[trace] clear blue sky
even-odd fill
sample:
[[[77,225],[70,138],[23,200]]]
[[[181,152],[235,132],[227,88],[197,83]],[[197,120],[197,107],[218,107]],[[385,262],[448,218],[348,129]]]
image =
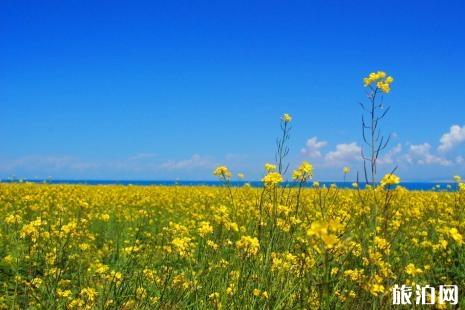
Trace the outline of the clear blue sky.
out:
[[[355,171],[359,164],[353,153],[361,146],[359,101],[364,100],[363,76],[374,70],[384,70],[395,77],[392,93],[384,99],[393,108],[382,128],[395,134],[390,155],[384,158],[385,169],[399,164],[398,174],[405,180],[444,180],[455,174],[465,174],[465,24],[464,1],[270,1],[16,1],[2,0],[0,6],[0,176],[108,179],[212,179],[211,170],[217,164],[226,164],[236,172],[244,172],[249,180],[261,177],[264,162],[273,160],[274,141],[279,132],[279,116],[286,112],[294,116],[290,159],[292,166],[305,159],[315,164],[315,176],[324,181],[341,179],[341,167],[348,164]]]

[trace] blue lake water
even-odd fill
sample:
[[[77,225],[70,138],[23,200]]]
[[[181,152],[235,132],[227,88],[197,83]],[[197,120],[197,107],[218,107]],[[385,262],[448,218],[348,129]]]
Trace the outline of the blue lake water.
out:
[[[31,179],[29,180],[22,180],[22,182],[44,183],[53,184],[74,184],[97,185],[122,185],[145,186],[155,185],[162,186],[222,186],[224,183],[217,181],[186,181],[164,180],[155,181],[143,180],[45,180]],[[446,191],[457,190],[457,184],[453,183],[437,182],[403,182],[400,185],[410,190],[427,190]],[[352,182],[319,182],[321,187],[325,186],[327,187],[333,184],[340,188],[352,188]],[[258,181],[232,181],[230,185],[237,187],[243,186],[247,183],[254,187],[262,187],[262,182]],[[292,182],[285,182],[284,185],[291,186],[296,186],[299,184]],[[17,180],[2,180],[3,183],[16,182],[21,182]],[[312,184],[311,182],[305,186],[310,188]],[[361,182],[361,186],[363,189],[363,185]]]

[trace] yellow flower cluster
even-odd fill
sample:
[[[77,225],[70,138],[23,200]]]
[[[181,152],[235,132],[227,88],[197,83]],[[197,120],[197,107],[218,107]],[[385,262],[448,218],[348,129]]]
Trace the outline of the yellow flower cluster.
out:
[[[219,166],[214,170],[213,175],[218,177],[226,179],[230,179],[232,176],[232,174],[229,169],[225,166]]]
[[[281,174],[277,172],[272,172],[270,173],[269,173],[262,178],[262,182],[264,183],[265,187],[273,187],[283,182],[283,178]]]
[[[277,168],[276,165],[270,163],[266,163],[264,167],[265,167],[265,171],[269,173],[272,172],[276,171]]]
[[[339,242],[338,233],[342,228],[342,226],[337,220],[331,220],[327,222],[316,221],[312,223],[310,227],[307,231],[307,235],[317,241],[318,241],[317,246],[321,246],[325,248],[331,249]],[[320,251],[321,249],[316,248]]]
[[[405,268],[405,272],[409,275],[414,276],[422,273],[423,272],[422,269],[416,267],[414,264],[410,263]]]
[[[248,304],[272,308],[275,300],[281,300],[282,308],[317,308],[329,303],[336,308],[351,308],[356,303],[359,308],[369,308],[372,301],[378,300],[380,308],[390,308],[389,289],[393,283],[433,282],[437,280],[462,285],[455,266],[460,266],[464,248],[465,221],[460,206],[465,205],[465,196],[462,191],[408,191],[400,187],[387,191],[380,186],[376,188],[340,189],[315,183],[315,187],[284,187],[280,190],[246,187],[234,188],[231,192],[227,187],[104,186],[29,184],[0,184],[0,264],[3,272],[0,309],[11,308],[14,299],[18,308],[92,309],[97,308],[148,309],[168,307],[226,308],[243,307]],[[267,183],[274,186],[282,182],[283,178],[274,167],[269,167]],[[297,169],[301,180],[314,173],[310,163],[304,163]],[[383,186],[399,184],[400,179],[389,174],[383,178]],[[318,285],[309,287],[308,278]],[[221,169],[220,176],[230,170]]]
[[[236,248],[242,252],[246,256],[253,256],[257,254],[260,248],[260,244],[258,239],[256,237],[246,236],[242,236],[236,243]]]
[[[189,237],[176,237],[171,241],[171,245],[175,252],[181,257],[190,257],[191,255],[192,247],[191,240],[193,240]]]
[[[305,161],[301,163],[301,164],[297,169],[293,171],[293,175],[292,176],[293,180],[301,182],[305,182],[313,177],[313,167],[309,162]]]
[[[200,236],[204,237],[212,233],[213,233],[213,228],[210,224],[210,223],[206,221],[202,221],[200,224],[200,227],[198,228],[198,232]]]
[[[463,242],[463,237],[459,232],[457,229],[458,228],[452,227],[454,228],[450,228],[449,233],[449,234],[454,241],[460,245],[461,245],[465,242]]]
[[[380,185],[383,187],[392,185],[396,185],[400,183],[400,178],[397,176],[391,173],[392,174],[386,174],[381,180]]]
[[[393,77],[389,76],[383,71],[379,71],[377,72],[373,72],[363,79],[363,80],[365,87],[366,87],[375,83],[376,83],[376,87],[385,93],[389,93],[390,91],[390,86],[393,82],[394,81]]]

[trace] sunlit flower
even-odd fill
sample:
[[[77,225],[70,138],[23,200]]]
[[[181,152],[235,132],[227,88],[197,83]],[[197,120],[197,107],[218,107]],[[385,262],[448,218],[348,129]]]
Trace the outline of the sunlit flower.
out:
[[[242,236],[241,239],[236,242],[236,248],[241,251],[247,256],[252,256],[257,254],[259,250],[260,246],[258,239],[254,237],[248,236]]]
[[[392,174],[386,174],[381,180],[380,185],[384,187],[385,186],[396,185],[400,183],[400,178],[397,176],[391,173]]]
[[[301,164],[297,169],[293,171],[293,180],[303,182],[307,181],[307,180],[312,178],[313,172],[313,167],[309,162],[305,161],[301,163]]]
[[[273,172],[276,171],[277,168],[276,165],[270,163],[266,163],[265,166],[265,171],[269,173],[269,172]]]
[[[272,172],[270,173],[269,173],[265,176],[262,179],[263,184],[264,182],[265,187],[272,187],[277,185],[284,181],[281,174],[277,172]]]
[[[204,221],[200,223],[200,227],[198,228],[198,232],[200,236],[205,237],[207,235],[212,233],[213,232],[213,228],[208,221]]]
[[[366,87],[375,83],[376,83],[376,87],[385,93],[389,93],[390,91],[390,86],[393,82],[394,81],[393,77],[389,76],[384,72],[383,71],[379,71],[377,72],[373,72],[363,79],[364,85]]]
[[[286,123],[287,123],[291,122],[292,118],[289,114],[285,113],[282,117],[282,120]]]
[[[449,234],[452,238],[453,239],[459,244],[463,244],[463,237],[458,231],[455,227],[449,230]]]
[[[414,276],[423,272],[420,268],[417,268],[414,264],[410,263],[405,268],[405,272],[410,275]]]
[[[213,175],[214,175],[221,178],[226,179],[230,179],[232,175],[232,174],[226,166],[219,166],[214,170]]]
[[[87,287],[89,288],[83,288],[80,293],[81,296],[89,301],[94,301],[96,299],[97,293],[95,289],[93,288]]]

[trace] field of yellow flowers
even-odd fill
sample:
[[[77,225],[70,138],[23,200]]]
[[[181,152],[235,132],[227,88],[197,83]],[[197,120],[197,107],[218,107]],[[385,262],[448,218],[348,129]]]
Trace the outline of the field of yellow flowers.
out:
[[[381,70],[370,74],[364,80],[369,103],[361,106],[369,117],[362,119],[363,137],[369,151],[363,155],[365,181],[362,187],[358,178],[351,189],[320,186],[318,182],[309,183],[313,175],[313,166],[305,161],[292,172],[293,187],[284,182],[289,166],[286,162],[292,117],[285,113],[281,119],[281,134],[277,141],[276,162],[265,166],[262,187],[231,187],[232,172],[225,166],[218,166],[212,173],[223,183],[220,187],[144,186],[113,186],[59,185],[28,183],[0,183],[0,309],[339,309],[389,309],[393,307],[393,288],[404,285],[411,287],[451,285],[465,287],[465,253],[464,248],[465,220],[465,183],[456,175],[456,189],[448,191],[409,191],[401,186],[399,177],[389,172],[377,182],[376,167],[377,158],[388,142],[380,135],[379,124],[386,114],[381,95],[389,93],[393,78]],[[455,304],[435,303],[436,308],[448,308]],[[346,167],[342,171],[346,176],[350,169]],[[465,303],[460,298],[459,306],[464,307]]]
[[[40,309],[91,309],[96,308],[133,309],[229,308],[241,309],[342,308],[391,307],[391,288],[395,284],[448,284],[465,285],[463,234],[465,230],[465,186],[454,192],[411,192],[388,183],[363,190],[331,187],[293,188],[279,187],[275,172],[270,171],[264,181],[267,185],[263,188],[199,187],[54,185],[23,183],[0,185],[0,307],[7,309],[23,308]],[[311,166],[302,165],[296,172],[303,181]],[[214,173],[228,177],[229,169],[220,166]]]

